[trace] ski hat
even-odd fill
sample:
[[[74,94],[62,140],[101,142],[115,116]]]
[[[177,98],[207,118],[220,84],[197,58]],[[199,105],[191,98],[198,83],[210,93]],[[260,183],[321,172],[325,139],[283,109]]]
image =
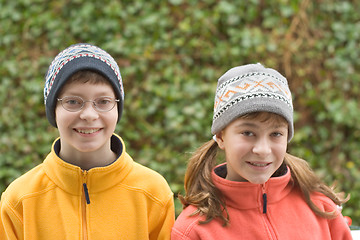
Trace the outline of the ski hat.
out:
[[[257,64],[251,64],[235,67],[229,70],[219,78],[215,95],[214,112],[211,133],[214,135],[224,129],[230,123],[237,118],[245,114],[255,112],[269,112],[277,114],[283,117],[287,120],[289,128],[288,139],[289,143],[294,134],[293,117],[293,109],[292,98],[287,79],[274,69],[266,68],[259,63]]]
[[[57,128],[55,117],[55,107],[57,103],[57,98],[60,91],[70,77],[77,72],[81,70],[91,70],[99,73],[108,79],[114,90],[117,98],[121,101],[117,103],[118,109],[118,122],[120,119],[122,114],[124,97],[124,93],[122,80],[119,68],[115,60],[107,52],[96,46],[85,43],[78,43],[70,46],[58,54],[51,63],[45,77],[44,100],[47,118],[51,125]]]

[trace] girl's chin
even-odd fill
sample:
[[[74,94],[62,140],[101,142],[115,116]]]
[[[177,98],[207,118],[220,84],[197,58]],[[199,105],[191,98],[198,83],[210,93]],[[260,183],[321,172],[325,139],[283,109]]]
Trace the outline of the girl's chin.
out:
[[[266,177],[264,178],[252,178],[248,179],[249,182],[255,184],[262,184],[266,183],[269,179],[271,177]]]

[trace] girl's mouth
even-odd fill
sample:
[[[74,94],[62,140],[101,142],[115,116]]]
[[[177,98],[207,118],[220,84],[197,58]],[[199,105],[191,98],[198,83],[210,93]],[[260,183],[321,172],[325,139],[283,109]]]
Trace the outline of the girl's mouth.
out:
[[[272,163],[265,163],[251,162],[246,162],[249,164],[256,167],[265,167],[271,164]]]

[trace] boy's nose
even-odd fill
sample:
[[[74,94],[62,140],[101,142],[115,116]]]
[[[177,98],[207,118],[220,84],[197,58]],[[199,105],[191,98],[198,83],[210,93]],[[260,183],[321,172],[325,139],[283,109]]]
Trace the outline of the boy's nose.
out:
[[[80,118],[84,120],[91,121],[96,120],[99,116],[98,112],[95,110],[92,102],[85,102],[85,104],[81,110],[80,111]]]
[[[267,155],[271,153],[271,148],[269,140],[264,137],[259,139],[255,142],[255,144],[253,148],[253,153],[260,155]]]

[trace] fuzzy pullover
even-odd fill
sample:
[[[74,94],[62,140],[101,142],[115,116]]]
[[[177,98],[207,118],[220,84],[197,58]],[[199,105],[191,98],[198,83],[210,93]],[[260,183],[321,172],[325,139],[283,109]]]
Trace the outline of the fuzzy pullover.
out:
[[[0,219],[0,240],[6,240],[24,239],[29,240],[77,240],[122,239],[137,240],[141,239],[162,240],[170,239],[170,233],[174,220],[174,212],[173,195],[167,183],[163,177],[154,171],[134,162],[130,156],[126,153],[124,144],[120,137],[112,135],[112,149],[120,155],[117,160],[108,166],[95,168],[85,171],[76,166],[66,163],[58,157],[56,151],[59,147],[59,140],[55,140],[51,152],[42,163],[13,182],[2,195],[0,208],[1,212]]]
[[[212,171],[212,178],[215,185],[222,193],[225,199],[230,218],[229,226],[224,227],[222,222],[218,219],[214,219],[210,223],[204,224],[198,224],[199,220],[205,220],[204,216],[197,215],[189,217],[197,208],[191,205],[186,207],[177,219],[173,228],[171,238],[173,240],[194,240],[199,239],[206,240],[233,239],[256,240],[307,240],[309,239],[320,240],[334,239],[339,240],[347,240],[352,239],[350,231],[340,212],[336,218],[331,219],[327,219],[317,216],[306,203],[301,192],[298,188],[293,186],[290,170],[288,169],[285,175],[278,177],[272,177],[263,185],[248,183],[250,182],[236,182],[227,180]],[[321,194],[313,194],[312,199],[319,208],[326,211],[338,211],[336,205],[328,198]],[[216,168],[217,170],[225,168],[226,170],[226,165],[221,165]]]

